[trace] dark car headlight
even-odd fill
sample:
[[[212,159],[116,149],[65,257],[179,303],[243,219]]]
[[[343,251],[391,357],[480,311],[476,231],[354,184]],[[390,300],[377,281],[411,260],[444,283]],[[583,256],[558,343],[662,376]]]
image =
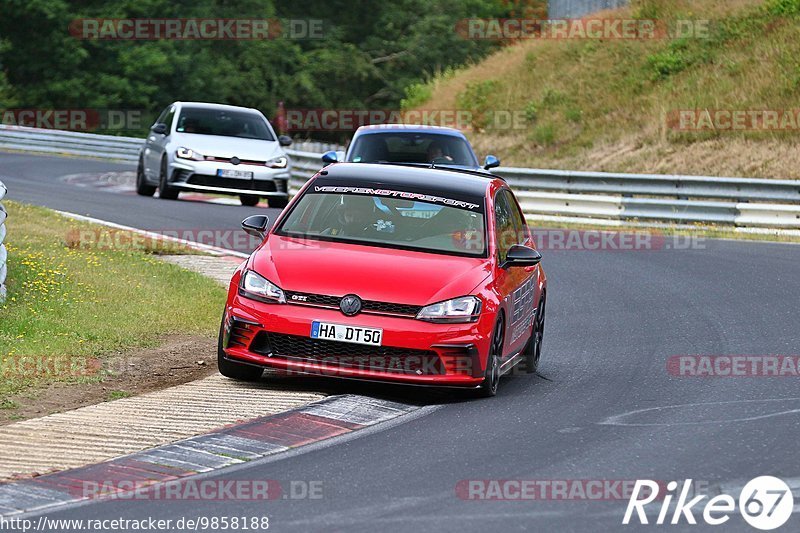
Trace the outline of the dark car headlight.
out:
[[[426,321],[444,323],[462,323],[473,322],[477,320],[480,314],[481,308],[481,300],[474,296],[465,296],[429,305],[420,310],[416,317],[417,319]]]
[[[265,166],[278,169],[281,168],[286,168],[288,164],[288,158],[285,156],[280,156],[266,161]]]
[[[179,147],[176,151],[176,157],[181,159],[185,159],[199,161],[204,161],[206,157],[189,148],[183,147]]]
[[[239,294],[244,297],[255,300],[268,303],[286,303],[285,295],[282,289],[257,273],[251,270],[247,270],[242,277],[239,287]]]

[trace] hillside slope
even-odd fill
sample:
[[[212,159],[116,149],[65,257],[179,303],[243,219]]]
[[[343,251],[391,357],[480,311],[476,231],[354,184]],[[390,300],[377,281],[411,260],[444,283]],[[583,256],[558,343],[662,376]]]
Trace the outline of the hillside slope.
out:
[[[477,65],[433,80],[417,93],[431,94],[417,109],[463,109],[480,118],[470,135],[479,153],[497,153],[506,165],[592,170],[788,178],[800,179],[800,125],[796,123],[800,105],[800,0],[633,0],[631,7],[603,13],[596,16],[668,21],[670,28],[679,20],[710,21],[707,33],[701,38],[638,40],[526,40],[502,49]],[[729,127],[718,110],[780,112],[778,126],[761,127],[764,114],[756,115],[755,129]],[[713,127],[681,129],[679,110],[710,110],[716,122]],[[498,111],[519,111],[525,120],[513,128],[493,125],[491,117]]]

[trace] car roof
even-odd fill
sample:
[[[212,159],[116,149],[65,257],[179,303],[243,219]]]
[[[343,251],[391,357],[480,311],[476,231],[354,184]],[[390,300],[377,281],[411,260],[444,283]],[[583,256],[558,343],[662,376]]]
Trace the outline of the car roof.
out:
[[[354,135],[381,133],[430,133],[454,136],[466,139],[465,135],[460,131],[456,129],[442,126],[399,124],[378,124],[374,125],[368,125],[359,127]]]
[[[502,180],[490,174],[485,175],[448,170],[443,168],[431,168],[384,164],[358,163],[336,163],[325,167],[315,178],[321,183],[328,181],[339,183],[345,182],[350,186],[372,187],[376,186],[414,189],[446,195],[484,198],[490,185],[496,180],[502,184]]]
[[[223,104],[203,102],[186,102],[178,101],[173,103],[173,105],[178,105],[182,107],[188,107],[204,109],[231,110],[229,111],[244,111],[261,113],[260,111],[254,108],[250,108],[246,107]]]

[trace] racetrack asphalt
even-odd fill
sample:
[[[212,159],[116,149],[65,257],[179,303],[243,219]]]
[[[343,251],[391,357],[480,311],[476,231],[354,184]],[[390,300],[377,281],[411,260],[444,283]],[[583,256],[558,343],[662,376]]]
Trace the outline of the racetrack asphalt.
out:
[[[698,239],[688,250],[543,250],[544,264],[549,280],[547,327],[540,375],[516,375],[504,378],[497,398],[473,401],[464,396],[421,389],[338,382],[328,392],[365,394],[398,401],[437,406],[405,422],[358,433],[352,438],[336,438],[292,453],[210,474],[204,479],[233,480],[278,480],[301,487],[315,481],[322,486],[321,498],[298,497],[265,502],[234,500],[135,500],[99,501],[47,513],[47,517],[80,519],[269,516],[271,531],[621,531],[653,528],[621,525],[627,499],[549,499],[518,501],[482,501],[466,499],[458,488],[471,480],[620,481],[647,478],[663,482],[693,479],[710,495],[740,487],[755,476],[776,475],[797,487],[800,470],[796,452],[800,428],[800,394],[797,377],[677,377],[667,369],[671,355],[800,355],[800,320],[796,314],[800,293],[800,245]],[[146,229],[173,227],[234,229],[252,209],[194,202],[168,201],[77,187],[58,180],[64,174],[132,169],[127,165],[87,160],[0,153],[0,178],[9,187],[9,198]],[[724,531],[752,531],[738,514],[733,514]],[[683,523],[667,530],[702,531],[707,528]],[[794,514],[785,529],[798,530],[798,492]]]

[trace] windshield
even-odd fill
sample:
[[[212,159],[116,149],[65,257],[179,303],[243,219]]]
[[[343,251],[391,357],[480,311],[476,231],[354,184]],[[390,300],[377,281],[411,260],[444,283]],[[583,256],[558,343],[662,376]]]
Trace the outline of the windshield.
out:
[[[377,246],[465,256],[483,256],[485,251],[485,230],[483,205],[416,193],[358,188],[317,186],[308,190],[298,201],[277,232],[281,235],[331,241],[356,243]]]
[[[275,140],[263,117],[253,112],[198,108],[187,107],[181,110],[177,125],[176,131],[182,133],[223,136],[271,141]]]
[[[411,163],[424,164],[433,162],[439,165],[449,165],[474,167],[479,166],[468,144],[463,138],[451,135],[430,133],[392,132],[363,134],[357,138],[347,161],[372,163],[379,162]]]

